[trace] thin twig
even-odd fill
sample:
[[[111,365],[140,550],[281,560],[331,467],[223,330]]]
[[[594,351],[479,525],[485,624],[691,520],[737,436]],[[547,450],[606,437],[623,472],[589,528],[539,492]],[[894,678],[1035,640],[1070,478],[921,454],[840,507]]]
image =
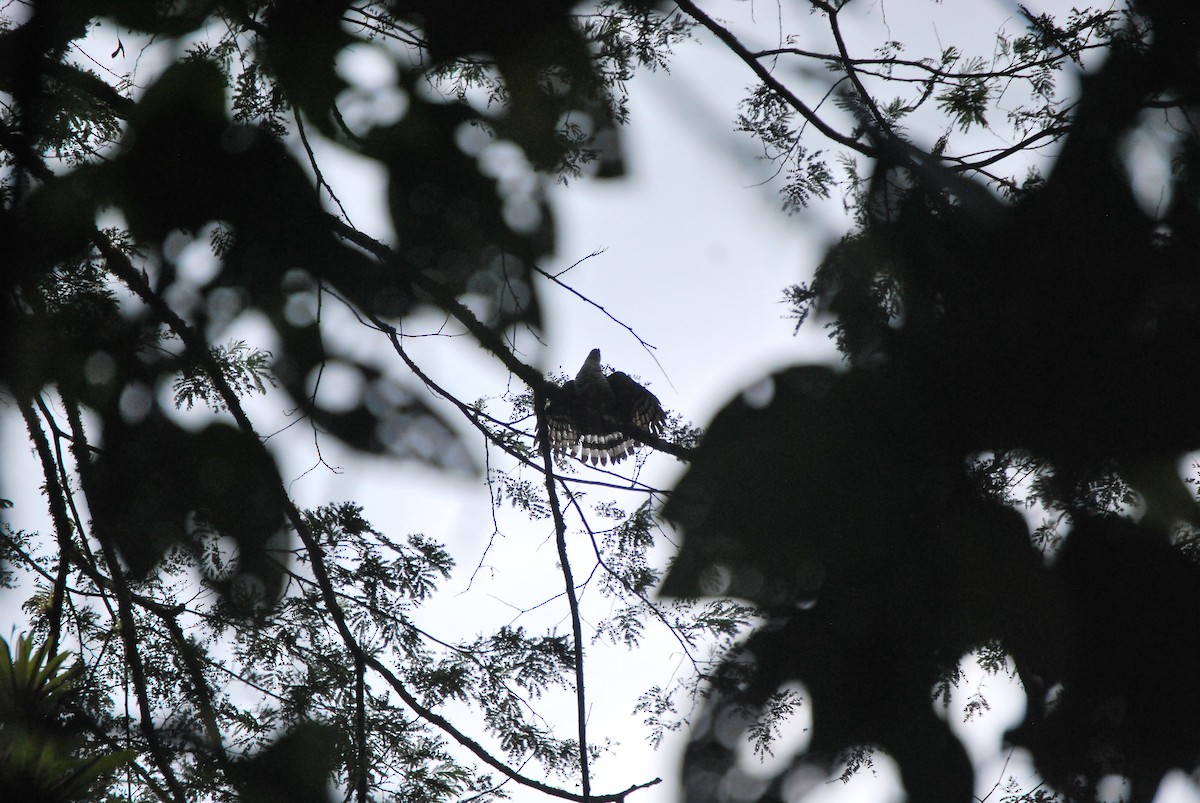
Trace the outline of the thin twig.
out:
[[[699,662],[693,654],[689,645],[669,621],[665,613],[651,600],[644,593],[637,590],[623,577],[610,566],[604,558],[596,538],[596,534],[591,527],[577,498],[569,489],[564,487],[569,502],[579,517],[583,526],[590,538],[598,565],[621,584],[627,592],[639,599],[647,608],[668,630],[675,638],[683,650],[685,655],[697,673],[701,672]]]
[[[297,125],[297,130],[319,187],[324,188],[330,199],[336,203],[343,217],[349,222],[350,218],[340,199],[324,176],[320,168],[308,137],[299,109],[294,110],[294,118]]]
[[[615,323],[623,328],[631,334],[651,357],[666,377],[665,370],[654,353],[657,347],[643,339],[633,328],[616,317],[602,305],[557,278],[586,260],[597,256],[604,252],[600,250],[592,252],[556,274],[552,274],[535,265],[531,266],[534,271],[575,295],[586,303],[594,307]]]

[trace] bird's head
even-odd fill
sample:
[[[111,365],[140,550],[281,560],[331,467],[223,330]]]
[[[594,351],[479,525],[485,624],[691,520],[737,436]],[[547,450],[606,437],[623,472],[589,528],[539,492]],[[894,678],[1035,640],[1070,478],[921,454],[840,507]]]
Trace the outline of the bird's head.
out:
[[[588,356],[580,369],[577,379],[580,377],[598,373],[603,376],[603,370],[601,364],[601,360],[600,349],[596,348],[590,351]]]

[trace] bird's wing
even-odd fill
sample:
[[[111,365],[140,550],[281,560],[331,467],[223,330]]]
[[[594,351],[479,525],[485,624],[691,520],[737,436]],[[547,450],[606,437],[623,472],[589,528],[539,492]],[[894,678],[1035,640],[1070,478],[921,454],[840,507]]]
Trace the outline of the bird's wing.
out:
[[[622,372],[614,372],[608,376],[608,383],[613,392],[618,417],[635,425],[655,435],[661,434],[665,425],[666,416],[659,400],[654,394]]]
[[[558,453],[574,452],[581,435],[579,423],[583,416],[585,406],[573,380],[569,380],[553,394],[547,405],[546,414],[549,442],[552,450]]]

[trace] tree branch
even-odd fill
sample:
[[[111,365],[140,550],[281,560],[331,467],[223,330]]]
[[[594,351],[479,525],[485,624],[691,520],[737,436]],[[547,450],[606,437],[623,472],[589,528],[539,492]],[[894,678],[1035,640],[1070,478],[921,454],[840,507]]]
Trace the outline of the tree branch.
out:
[[[95,525],[93,531],[101,546],[101,552],[112,580],[112,588],[117,598],[119,633],[139,710],[140,726],[153,762],[161,774],[176,803],[186,803],[186,793],[170,762],[151,715],[152,708],[149,695],[145,666],[138,648],[138,632],[133,610],[133,602],[128,580],[120,563],[110,535]],[[72,444],[77,469],[85,495],[91,496],[90,488],[94,487],[90,459],[86,446],[87,440],[83,427],[80,411],[72,401],[65,400],[68,418],[74,440]]]
[[[355,659],[355,717],[354,722],[355,760],[356,764],[353,775],[353,785],[358,803],[368,803],[368,772],[366,726],[365,681],[365,664],[360,654]]]
[[[847,47],[843,38],[837,16],[838,9],[821,0],[810,0],[813,6],[819,8],[825,13],[847,76],[850,80],[862,104],[870,113],[875,126],[890,139],[898,139],[891,124],[882,113],[866,88],[852,63]]]
[[[226,772],[230,769],[230,760],[224,744],[216,713],[213,706],[212,690],[205,676],[201,661],[202,651],[200,647],[187,639],[175,616],[169,615],[160,609],[155,611],[164,623],[175,644],[177,653],[180,657],[191,678],[191,686],[209,744],[216,757],[218,765]]]
[[[556,544],[570,612],[575,652],[576,696],[582,793],[585,803],[590,802],[590,775],[586,731],[586,715],[584,661],[581,618],[566,543],[566,527],[556,490],[548,429],[545,413],[545,400],[540,390],[534,390],[534,397],[538,441],[544,468],[545,483],[554,524]]]
[[[789,89],[773,76],[769,70],[759,62],[754,53],[747,48],[729,31],[706,14],[691,0],[677,0],[677,4],[682,11],[690,16],[716,36],[756,74],[765,84],[782,98],[806,120],[828,138],[867,157],[875,158],[879,155],[877,148],[862,142],[858,139],[841,133],[828,124]]]
[[[558,276],[588,259],[599,255],[602,251],[594,251],[557,274],[552,274],[535,265],[531,266],[534,271],[576,296],[588,304],[594,307],[615,323],[628,331],[648,352],[657,348],[640,337],[632,327],[619,320],[603,306],[583,294],[559,279]]]
[[[438,305],[462,324],[482,346],[501,360],[509,370],[532,388],[545,387],[547,382],[540,372],[517,359],[503,341],[501,335],[478,319],[470,310],[460,303],[449,289],[419,271],[410,271],[400,258],[391,248],[332,215],[327,215],[326,219],[338,235],[369,252],[385,264],[404,272],[414,284],[429,294]]]
[[[66,588],[66,557],[70,552],[70,536],[72,529],[65,502],[66,493],[55,470],[59,465],[51,452],[47,438],[39,423],[32,404],[27,400],[19,400],[18,405],[41,464],[45,481],[45,492],[59,548],[59,568],[53,583],[53,589],[49,614],[49,655],[53,656],[58,653],[64,599]]]
[[[897,77],[879,72],[860,70],[861,72],[887,80],[908,83],[926,83],[930,81],[941,83],[946,79],[1020,78],[1025,71],[1047,66],[1051,67],[1072,57],[1068,54],[1046,57],[1024,62],[1016,62],[1004,69],[973,72],[961,72],[946,70],[932,65],[927,61],[919,61],[894,57],[866,58],[845,58],[837,54],[816,52],[793,47],[781,47],[756,51],[752,55],[757,58],[766,58],[778,55],[793,55],[832,63],[844,68],[849,65],[859,68],[866,66],[902,66],[925,71],[928,75],[920,77]],[[1081,46],[1076,54],[1090,50],[1108,48],[1107,43]]]

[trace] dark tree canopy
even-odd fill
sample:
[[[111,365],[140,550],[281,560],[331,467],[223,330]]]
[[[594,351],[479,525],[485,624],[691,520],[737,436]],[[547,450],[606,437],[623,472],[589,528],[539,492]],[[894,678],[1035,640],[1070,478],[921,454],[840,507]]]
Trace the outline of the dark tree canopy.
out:
[[[1018,678],[1029,707],[1007,743],[1030,753],[1041,782],[1008,790],[1010,801],[1093,800],[1102,778],[1124,776],[1134,801],[1150,801],[1166,772],[1200,767],[1200,509],[1178,463],[1200,447],[1200,272],[1200,12],[1188,4],[1141,0],[1127,11],[1075,9],[1061,21],[1020,8],[1022,35],[999,34],[990,60],[944,51],[910,59],[893,40],[866,57],[852,51],[842,21],[850,0],[809,0],[805,7],[830,46],[815,52],[788,38],[757,52],[693,1],[570,3],[42,0],[0,8],[0,402],[25,424],[49,515],[45,534],[1,528],[0,583],[26,582],[31,635],[0,643],[0,782],[31,799],[326,800],[330,778],[347,800],[497,800],[514,793],[604,803],[637,799],[654,777],[615,791],[593,765],[609,747],[587,732],[593,682],[584,657],[601,640],[636,651],[656,628],[691,674],[670,688],[647,688],[636,711],[656,739],[695,720],[682,780],[689,801],[782,801],[796,770],[855,773],[880,749],[894,758],[911,801],[969,801],[980,785],[945,711],[966,659]],[[638,69],[662,68],[680,38],[704,35],[744,63],[757,80],[734,123],[778,166],[783,208],[794,213],[840,190],[855,228],[826,254],[810,282],[785,290],[794,318],[826,324],[845,362],[783,368],[729,403],[702,432],[668,410],[636,377],[602,371],[597,352],[575,379],[548,377],[525,356],[544,332],[544,289],[570,286],[538,266],[557,246],[543,179],[620,178],[626,84]],[[431,471],[483,472],[498,541],[504,507],[541,529],[558,584],[539,605],[559,613],[544,631],[513,622],[461,639],[442,639],[417,614],[455,569],[447,548],[420,532],[400,538],[375,527],[354,501],[299,508],[247,400],[263,394],[320,438],[334,438],[361,456],[409,460]],[[464,336],[509,373],[508,391],[460,399],[410,354],[410,336]],[[389,243],[357,229],[322,170],[318,138],[351,152],[385,174]],[[338,64],[354,47],[377,46],[395,75],[396,114],[361,123],[342,113],[354,91]],[[727,723],[762,751],[800,704],[814,715],[809,747],[767,782],[741,776]],[[136,35],[173,49],[146,84],[80,63],[74,48],[105,25],[118,30],[114,60]],[[1170,179],[1156,209],[1133,190],[1131,141],[1148,130],[1166,144]],[[1014,141],[975,151],[965,134],[994,125],[1002,96],[1017,85],[1030,97],[1006,106]],[[346,347],[330,320],[333,307],[388,353],[386,364]],[[666,574],[653,560],[660,516],[683,532],[683,546]],[[640,475],[647,458],[690,463],[676,489],[656,488]],[[568,458],[569,445],[624,459],[634,440],[650,447],[610,472]],[[1062,148],[1047,175],[1012,173],[1015,158],[1054,142]],[[331,406],[317,390],[333,364],[359,389],[349,403]],[[1055,96],[1057,72],[1103,55],[1072,100]],[[482,164],[479,142],[511,145],[516,182]],[[788,83],[790,60],[830,76],[813,98]],[[241,317],[262,321],[272,348],[226,337]],[[197,280],[181,255],[198,242],[214,256],[211,273]],[[565,723],[548,722],[537,703],[558,693],[575,709]],[[937,108],[941,133],[922,142],[918,119]],[[444,322],[434,333],[405,330],[429,314]],[[176,412],[211,411],[199,426]]]
[[[282,524],[287,504],[263,488],[279,484],[254,437],[227,427],[190,435],[159,415],[155,386],[182,371],[199,385],[186,388],[222,408],[235,406],[223,394],[238,387],[231,354],[211,352],[204,338],[250,308],[264,314],[281,343],[269,365],[273,377],[317,425],[362,451],[410,455],[409,433],[443,442],[434,453],[453,457],[452,433],[417,396],[399,407],[362,404],[338,412],[310,403],[306,380],[331,356],[317,318],[293,312],[316,292],[331,292],[385,330],[424,304],[460,314],[476,338],[535,386],[541,376],[512,357],[502,335],[510,326],[541,324],[531,266],[553,246],[553,219],[541,196],[509,198],[455,142],[465,129],[478,125],[522,146],[535,166],[567,170],[600,157],[593,145],[622,112],[602,71],[626,68],[638,55],[618,49],[625,31],[611,32],[615,45],[596,58],[563,4],[507,6],[500,16],[448,11],[444,3],[412,3],[400,9],[333,3],[288,2],[170,7],[128,3],[33,3],[29,19],[4,31],[0,43],[11,106],[0,124],[0,138],[13,178],[4,186],[3,247],[7,262],[2,313],[6,338],[0,380],[23,400],[50,384],[101,416],[107,445],[95,475],[101,504],[92,510],[136,575],[145,575],[173,544],[187,541],[183,519],[195,508],[228,517],[218,525],[248,551],[261,551]],[[320,192],[280,139],[292,114],[386,168],[397,248],[373,241],[321,209]],[[419,25],[430,63],[415,62],[399,79],[407,107],[399,121],[358,134],[339,120],[335,98],[346,86],[333,70],[335,56],[353,40],[340,28],[344,15],[368,35],[402,36]],[[131,103],[91,74],[62,61],[62,54],[97,14],[110,14],[117,23],[162,36],[186,35],[214,19],[228,26],[219,40],[195,46]],[[477,54],[491,54],[482,65],[504,79],[508,113],[496,119],[457,102],[430,101],[417,85],[425,72]],[[199,288],[190,288],[174,264],[179,236],[211,225],[221,270]],[[136,315],[121,314],[105,270],[146,303]],[[557,123],[569,111],[590,113],[594,127],[574,142]],[[46,152],[81,161],[101,147],[106,157],[65,172],[52,171]],[[220,460],[237,463],[248,474],[215,488],[201,475],[228,476]],[[527,222],[517,231],[505,221],[507,202],[532,207]],[[120,211],[128,231],[97,230],[98,212]],[[369,389],[388,382],[374,367],[349,361]],[[464,294],[483,295],[487,312],[479,318],[461,306]],[[165,324],[181,346],[147,352]],[[160,301],[174,295],[200,296],[181,311]],[[144,408],[132,415],[129,388],[140,391]],[[567,91],[547,87],[545,70],[554,71]],[[205,388],[199,378],[212,371],[227,380]],[[155,476],[161,489],[131,482],[135,476]],[[155,263],[153,276],[135,262],[147,256]],[[277,593],[279,577],[266,577],[269,597]],[[84,109],[64,111],[64,93]],[[225,100],[233,81],[233,113]]]
[[[1029,750],[1043,779],[1065,799],[1095,800],[1097,782],[1112,774],[1129,779],[1134,800],[1150,801],[1168,770],[1194,771],[1198,763],[1200,567],[1195,546],[1200,508],[1178,473],[1179,460],[1200,447],[1200,424],[1194,401],[1200,370],[1200,272],[1196,270],[1200,18],[1172,4],[1144,3],[1126,35],[1117,37],[1102,68],[1086,78],[1070,132],[1050,175],[1006,204],[877,128],[878,160],[868,191],[871,213],[865,224],[829,252],[811,287],[797,289],[792,298],[834,315],[833,329],[849,361],[845,371],[800,366],[771,375],[769,393],[732,402],[713,421],[691,467],[663,512],[687,533],[683,550],[664,586],[666,593],[696,594],[717,581],[717,591],[753,599],[769,611],[769,622],[742,647],[753,663],[731,663],[717,710],[744,704],[764,706],[787,681],[799,680],[810,695],[814,721],[809,760],[832,762],[866,746],[882,747],[898,762],[910,800],[970,800],[976,786],[965,751],[931,705],[965,653],[1010,654],[1028,698],[1028,712],[1010,741]],[[1172,175],[1160,209],[1147,211],[1135,200],[1124,147],[1139,125],[1172,132]],[[1062,515],[1057,528],[1029,533],[1011,495],[1014,474],[1034,478],[1034,499]],[[712,733],[691,748],[686,776],[729,773],[732,759]],[[695,800],[719,800],[715,786],[693,788]],[[782,774],[764,800],[778,799]]]
[[[0,6],[0,387],[5,415],[20,415],[39,464],[50,518],[46,534],[3,528],[0,581],[25,586],[38,661],[12,660],[0,679],[28,687],[28,700],[0,701],[0,780],[15,799],[65,799],[103,791],[116,772],[136,799],[325,800],[330,777],[355,799],[451,800],[504,798],[511,783],[559,799],[619,799],[613,791],[591,793],[589,765],[605,748],[588,742],[585,721],[550,722],[535,701],[559,693],[584,709],[584,637],[554,476],[574,482],[576,469],[537,453],[533,437],[545,421],[527,394],[462,402],[408,356],[405,326],[432,310],[484,349],[534,396],[553,388],[541,371],[518,357],[518,341],[542,328],[536,264],[554,248],[555,226],[539,177],[618,176],[622,170],[617,124],[626,117],[623,82],[637,65],[660,65],[685,27],[639,3],[602,2],[581,15],[569,3],[131,2],[44,2]],[[538,592],[563,608],[571,634],[513,623],[443,640],[417,625],[413,614],[450,575],[455,562],[442,545],[420,533],[398,538],[374,528],[354,501],[300,509],[246,397],[269,395],[292,423],[310,427],[322,470],[321,444],[336,439],[358,454],[416,461],[432,471],[478,474],[492,451],[507,462],[484,477],[492,500],[554,530],[564,585]],[[608,643],[635,647],[650,615],[689,652],[744,625],[746,606],[657,603],[647,596],[660,574],[645,564],[656,530],[646,502],[658,489],[633,482],[634,504],[576,507],[595,569],[580,581],[613,606],[593,622]],[[371,238],[351,222],[315,154],[318,137],[368,161],[386,175],[390,243]],[[371,48],[394,72],[395,114],[348,119],[355,92],[338,65],[353,49]],[[390,363],[362,356],[326,321],[332,307],[349,312],[365,339],[386,344]],[[478,154],[489,143],[508,143],[515,166],[502,181]],[[319,391],[334,365],[355,398],[330,406]],[[228,337],[231,325],[248,317],[262,323],[269,346]],[[487,438],[483,457],[470,450],[448,413]],[[197,244],[213,257],[200,277],[183,262]],[[93,57],[95,40],[114,31],[110,60]],[[451,722],[443,707],[465,702],[473,712]]]

